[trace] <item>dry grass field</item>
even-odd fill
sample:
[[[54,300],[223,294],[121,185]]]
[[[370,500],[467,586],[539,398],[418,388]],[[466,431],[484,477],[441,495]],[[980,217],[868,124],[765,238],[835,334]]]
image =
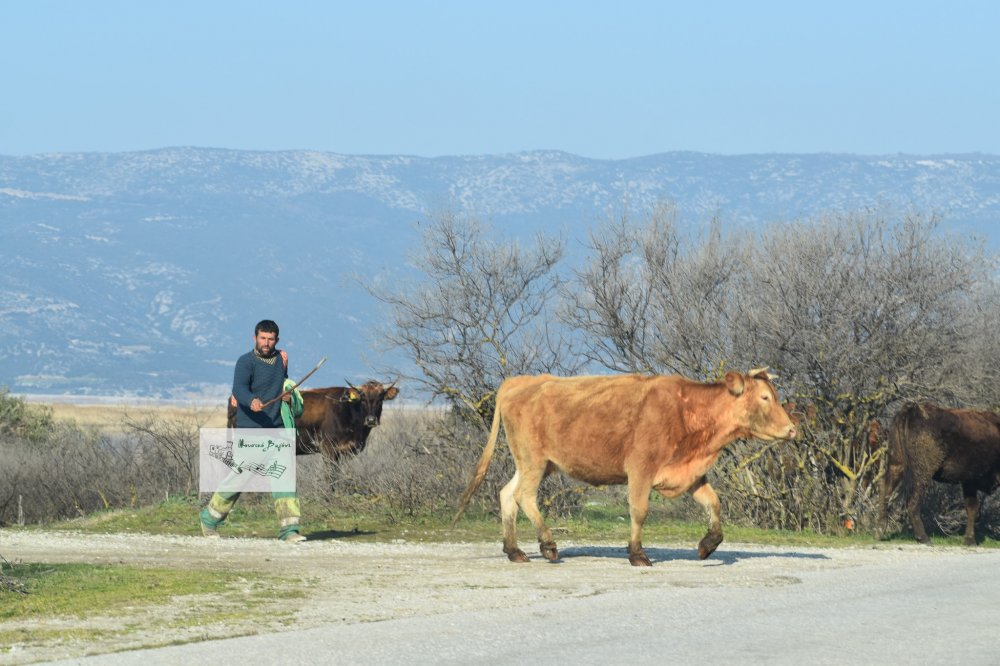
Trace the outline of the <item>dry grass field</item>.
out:
[[[155,416],[159,420],[176,420],[188,423],[195,422],[205,427],[226,427],[226,414],[224,404],[213,406],[198,404],[183,406],[174,404],[162,406],[154,403],[134,404],[93,404],[83,405],[58,402],[47,403],[38,402],[31,404],[50,408],[55,419],[65,421],[72,421],[83,427],[95,427],[100,430],[110,432],[121,432],[123,422],[127,416],[135,420],[142,420],[148,416]]]

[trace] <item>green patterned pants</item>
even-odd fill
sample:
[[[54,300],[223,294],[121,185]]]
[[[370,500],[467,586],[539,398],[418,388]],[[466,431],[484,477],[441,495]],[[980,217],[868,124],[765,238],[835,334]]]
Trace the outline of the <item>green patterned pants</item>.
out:
[[[301,514],[299,502],[295,492],[272,492],[279,521],[279,539],[285,539],[292,533],[298,533],[300,529],[299,523]],[[240,496],[241,492],[215,492],[207,506],[201,511],[200,518],[203,524],[213,529],[223,523]]]

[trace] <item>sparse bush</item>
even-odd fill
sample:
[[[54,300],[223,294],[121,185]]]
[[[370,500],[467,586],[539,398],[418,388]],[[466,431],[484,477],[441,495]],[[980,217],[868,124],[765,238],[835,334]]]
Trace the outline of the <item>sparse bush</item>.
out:
[[[139,501],[136,479],[129,476],[135,462],[131,451],[111,438],[94,430],[86,430],[71,424],[56,424],[45,439],[38,442],[9,436],[0,440],[0,453],[6,463],[0,469],[0,522],[9,523],[22,519],[27,523],[79,516],[97,510]],[[23,511],[22,516],[17,513],[19,506]]]
[[[144,452],[145,461],[149,466],[145,476],[156,479],[153,485],[167,493],[190,495],[198,490],[198,477],[200,428],[208,421],[208,414],[194,409],[187,418],[166,419],[149,412],[134,414],[127,411],[123,414],[122,425],[127,435],[134,443],[137,449]]]
[[[197,413],[187,422],[154,417],[132,417],[126,414],[123,421],[124,433],[104,433],[93,427],[84,428],[72,423],[54,422],[43,438],[32,439],[10,435],[0,437],[0,454],[6,462],[0,469],[0,523],[12,523],[22,519],[26,522],[39,522],[77,517],[98,510],[139,506],[161,500],[171,495],[190,494],[197,491],[198,430]]]
[[[23,397],[15,397],[11,395],[7,387],[1,387],[0,392],[0,437],[8,437],[22,438],[32,441],[41,441],[48,437],[54,426],[51,409],[43,407],[27,405]]]

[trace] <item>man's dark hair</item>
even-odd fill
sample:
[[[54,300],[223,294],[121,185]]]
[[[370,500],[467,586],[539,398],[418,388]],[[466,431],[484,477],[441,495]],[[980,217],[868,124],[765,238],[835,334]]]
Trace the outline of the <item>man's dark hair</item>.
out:
[[[261,332],[274,333],[276,337],[279,335],[279,327],[273,320],[265,319],[257,323],[255,329],[255,337]]]

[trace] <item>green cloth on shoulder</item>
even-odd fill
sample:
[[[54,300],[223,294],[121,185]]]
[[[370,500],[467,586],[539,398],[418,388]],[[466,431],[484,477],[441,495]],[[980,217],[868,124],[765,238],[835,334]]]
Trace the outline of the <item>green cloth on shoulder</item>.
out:
[[[283,391],[289,391],[291,388],[291,399],[288,403],[282,400],[281,405],[281,416],[284,427],[290,429],[294,429],[295,425],[294,420],[303,413],[303,400],[300,392],[297,388],[293,388],[295,384],[291,379],[285,379],[283,387]]]

